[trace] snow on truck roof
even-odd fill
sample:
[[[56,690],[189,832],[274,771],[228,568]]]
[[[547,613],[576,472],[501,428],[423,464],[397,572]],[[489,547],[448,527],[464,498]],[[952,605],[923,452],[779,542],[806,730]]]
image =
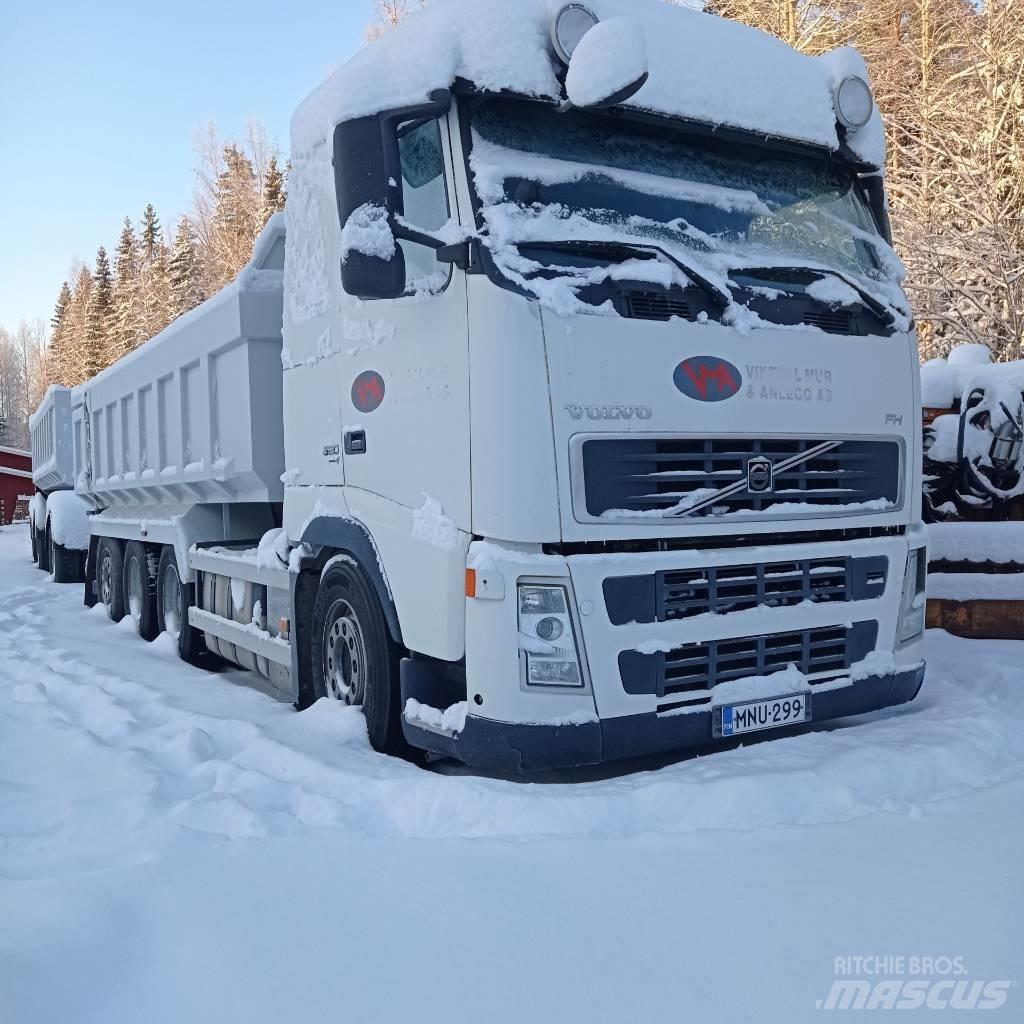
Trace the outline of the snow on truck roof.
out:
[[[865,64],[857,52],[847,47],[819,57],[802,55],[774,37],[742,24],[659,0],[589,0],[587,5],[600,20],[626,15],[641,24],[646,39],[650,78],[626,106],[750,131],[834,149],[839,147],[833,96],[837,84],[851,74],[867,79]],[[565,0],[435,0],[374,41],[326,80],[299,107],[292,119],[292,157],[300,159],[329,137],[339,122],[425,101],[433,90],[450,87],[457,78],[467,79],[483,90],[511,92],[551,100],[564,98],[558,76],[561,66],[551,49],[549,26]],[[884,162],[884,134],[877,107],[866,125],[847,139],[856,156],[880,168]]]

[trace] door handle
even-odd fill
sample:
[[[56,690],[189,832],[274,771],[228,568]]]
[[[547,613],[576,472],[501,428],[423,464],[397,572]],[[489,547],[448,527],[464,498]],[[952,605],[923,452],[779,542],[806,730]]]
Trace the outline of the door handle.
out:
[[[344,435],[344,451],[346,455],[352,455],[365,454],[367,450],[366,430],[355,430],[353,431],[346,431]]]

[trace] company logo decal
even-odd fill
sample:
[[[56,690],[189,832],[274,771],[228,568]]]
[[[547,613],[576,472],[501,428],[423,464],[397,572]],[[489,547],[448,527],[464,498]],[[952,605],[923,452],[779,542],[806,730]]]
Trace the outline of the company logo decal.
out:
[[[373,412],[382,404],[385,394],[385,383],[380,374],[375,371],[365,371],[354,379],[351,391],[351,398],[353,406],[359,411],[365,413]]]
[[[774,465],[769,458],[762,456],[755,456],[747,461],[747,487],[748,491],[755,494],[772,492],[774,484]]]
[[[731,363],[721,358],[709,356],[690,357],[681,362],[674,371],[673,379],[676,387],[687,397],[704,402],[714,402],[723,401],[733,397],[741,390],[743,377],[740,370]]]

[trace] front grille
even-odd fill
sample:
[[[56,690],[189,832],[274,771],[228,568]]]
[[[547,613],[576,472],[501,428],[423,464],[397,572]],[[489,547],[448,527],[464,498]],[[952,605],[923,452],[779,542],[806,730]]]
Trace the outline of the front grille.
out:
[[[850,313],[839,310],[830,310],[823,309],[805,312],[802,317],[802,324],[813,326],[825,332],[840,335],[850,335],[852,331],[852,318]]]
[[[851,557],[836,555],[831,557],[753,564],[696,567],[661,571],[644,575],[607,577],[602,585],[607,614],[613,625],[674,621],[709,613],[722,615],[758,608],[790,607],[804,603],[818,604],[879,599],[884,594],[889,562],[886,556]]]
[[[626,309],[629,317],[635,319],[666,321],[674,317],[691,321],[692,315],[688,302],[683,298],[670,292],[630,291],[627,295]]]
[[[900,496],[900,447],[897,441],[844,440],[832,449],[814,455],[787,469],[778,469],[778,464],[826,443],[822,440],[757,438],[683,439],[634,437],[630,438],[589,438],[582,443],[582,466],[586,514],[593,518],[629,519],[671,517],[696,518],[769,511],[776,516],[821,515],[831,508],[841,515],[845,506],[869,506],[856,511],[883,511],[897,506]],[[746,487],[747,464],[753,456],[768,457],[776,467],[771,491],[752,494]],[[720,490],[737,484],[731,493],[719,495]]]
[[[704,569],[682,570],[663,573],[661,578],[659,621],[681,619],[708,612],[723,614],[759,607],[787,607],[806,602],[815,604],[849,600],[846,558],[836,558],[751,566],[711,567]]]
[[[877,622],[862,622],[851,626],[833,626],[688,644],[666,653],[648,655],[626,650],[618,656],[623,688],[631,694],[648,693],[671,703],[658,707],[659,711],[711,702],[711,688],[722,683],[753,677],[766,676],[793,666],[807,676],[818,676],[818,682],[841,675],[873,649],[877,638]]]

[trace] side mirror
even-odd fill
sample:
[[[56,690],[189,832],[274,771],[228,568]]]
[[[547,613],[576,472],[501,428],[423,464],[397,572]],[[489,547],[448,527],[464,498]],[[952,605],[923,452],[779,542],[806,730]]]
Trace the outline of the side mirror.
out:
[[[357,211],[367,208],[385,211],[387,225],[394,225],[396,216],[403,214],[400,159],[397,126],[410,120],[440,117],[451,108],[451,93],[446,89],[432,93],[428,103],[343,122],[336,126],[333,141],[333,158],[338,214],[343,231]],[[374,246],[350,248],[341,264],[342,285],[347,293],[363,299],[396,298],[404,294],[406,283],[405,260],[398,245],[389,257],[373,252]]]
[[[566,79],[566,92],[570,105],[582,108],[602,108],[614,106],[624,102],[639,92],[649,77],[649,71],[644,30],[638,21],[628,17],[616,17],[598,23],[583,36],[572,54]]]

